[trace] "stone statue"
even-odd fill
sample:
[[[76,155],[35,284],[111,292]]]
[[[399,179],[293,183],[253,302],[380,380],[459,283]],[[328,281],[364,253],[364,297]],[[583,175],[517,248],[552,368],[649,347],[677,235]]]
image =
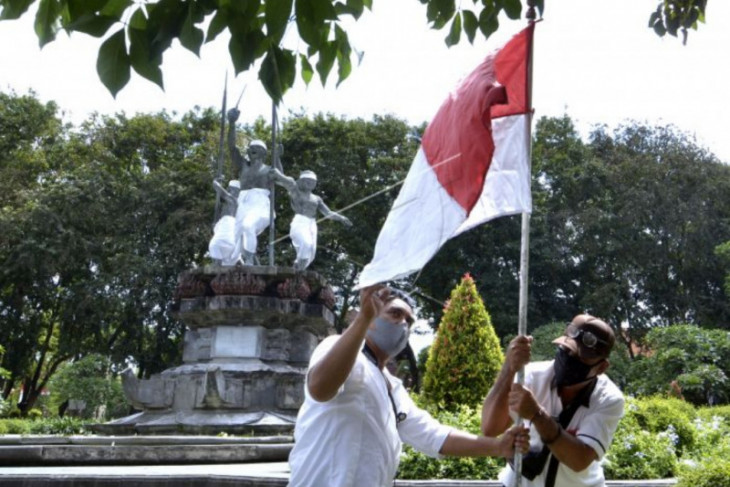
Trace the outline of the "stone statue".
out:
[[[240,257],[240,246],[236,254],[236,218],[237,202],[240,190],[240,184],[239,180],[231,180],[228,184],[228,190],[224,189],[219,180],[214,180],[213,184],[214,188],[224,202],[223,210],[221,218],[216,223],[214,229],[214,234],[209,243],[209,252],[212,258],[221,261],[222,265],[227,266],[231,266],[236,264]]]
[[[317,178],[314,172],[307,170],[301,173],[297,181],[290,177],[286,176],[276,182],[285,187],[289,193],[291,206],[295,214],[290,226],[290,237],[296,252],[296,258],[294,266],[297,270],[304,270],[311,264],[315,256],[317,241],[317,228],[316,217],[318,212],[323,214],[326,218],[338,221],[348,226],[352,225],[351,221],[338,213],[331,211],[319,196],[312,193],[317,183]]]
[[[280,171],[265,164],[267,148],[264,142],[260,140],[254,140],[249,143],[246,156],[243,156],[236,146],[236,131],[235,124],[241,113],[237,108],[233,108],[227,113],[229,122],[228,143],[234,169],[239,173],[240,191],[237,198],[237,209],[235,215],[235,227],[236,231],[234,255],[240,255],[243,265],[254,265],[257,246],[257,237],[270,225],[270,193],[269,189],[272,182],[282,183],[286,178]]]

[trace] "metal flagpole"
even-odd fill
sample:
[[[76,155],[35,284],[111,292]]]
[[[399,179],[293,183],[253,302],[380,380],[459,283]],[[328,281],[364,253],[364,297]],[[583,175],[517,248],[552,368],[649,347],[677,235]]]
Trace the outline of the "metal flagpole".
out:
[[[275,234],[275,210],[274,206],[275,202],[275,191],[276,187],[273,181],[270,184],[270,214],[269,237],[268,251],[269,257],[269,266],[275,266],[274,254]],[[271,140],[272,150],[271,165],[272,169],[279,169],[278,159],[277,138],[277,113],[276,104],[272,99],[272,142]]]
[[[528,288],[530,215],[530,213],[523,211],[521,221],[521,242],[519,284],[518,325],[518,335],[527,335]],[[526,128],[526,138],[528,173],[531,180],[531,156],[532,152],[531,141],[531,132],[533,112],[532,105],[532,77],[534,29],[531,34],[528,50],[527,82],[528,110],[525,118]],[[522,487],[522,452],[516,452],[514,457],[515,487]],[[533,25],[536,19],[535,0],[528,0],[528,10],[526,16],[529,25]],[[517,373],[517,383],[524,384],[525,371],[523,366]],[[520,427],[524,422],[523,418],[519,417],[516,424]]]
[[[217,177],[218,179],[222,176],[223,168],[225,143],[225,128],[226,114],[227,92],[227,72],[226,70],[224,85],[221,114],[220,128],[219,149],[217,161]],[[216,199],[213,225],[215,226],[220,216],[221,198],[220,192],[216,191]]]

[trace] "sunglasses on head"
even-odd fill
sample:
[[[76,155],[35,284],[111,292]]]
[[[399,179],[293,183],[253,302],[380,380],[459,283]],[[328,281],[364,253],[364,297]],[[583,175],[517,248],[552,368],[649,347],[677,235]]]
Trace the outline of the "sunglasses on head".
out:
[[[593,349],[599,344],[606,346],[608,346],[608,342],[599,338],[592,332],[588,330],[580,328],[571,323],[567,327],[565,335],[577,341],[580,337],[580,341],[585,347]]]

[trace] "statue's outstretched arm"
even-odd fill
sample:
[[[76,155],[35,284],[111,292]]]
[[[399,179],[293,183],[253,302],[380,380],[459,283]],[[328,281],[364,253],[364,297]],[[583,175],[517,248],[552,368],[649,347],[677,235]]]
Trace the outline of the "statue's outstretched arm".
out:
[[[215,190],[221,197],[230,202],[235,202],[236,198],[222,186],[218,180],[214,180],[213,183]]]
[[[273,167],[270,172],[270,176],[272,181],[290,191],[296,188],[296,184],[295,180],[291,177],[285,175],[279,170]]]
[[[347,226],[352,226],[352,222],[346,217],[340,214],[329,209],[320,196],[318,198],[318,209],[326,218],[341,222]]]

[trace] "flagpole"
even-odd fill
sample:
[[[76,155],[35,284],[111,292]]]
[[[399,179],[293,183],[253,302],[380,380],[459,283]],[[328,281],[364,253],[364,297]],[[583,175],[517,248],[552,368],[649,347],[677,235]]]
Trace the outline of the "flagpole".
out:
[[[221,178],[223,172],[224,152],[226,112],[227,94],[227,71],[226,70],[222,102],[220,125],[220,132],[216,176],[217,179]],[[216,197],[213,226],[215,225],[220,217],[221,199],[220,193],[216,190]]]
[[[269,234],[268,257],[269,266],[274,266],[275,264],[274,246],[275,242],[275,193],[276,187],[273,181],[270,184],[270,219]],[[277,113],[276,104],[272,99],[272,150],[271,167],[274,169],[279,169],[278,157],[279,157],[277,146]]]
[[[518,335],[523,336],[527,335],[528,287],[529,253],[530,213],[523,211],[521,219],[521,240],[519,286],[518,323]],[[527,83],[528,109],[525,119],[526,127],[526,139],[528,174],[528,186],[531,180],[531,165],[532,143],[531,132],[533,111],[532,104],[533,49],[534,39],[534,29],[530,34],[530,39],[528,51]],[[514,460],[515,480],[514,487],[522,487],[522,452],[515,452]],[[528,0],[528,10],[526,16],[528,20],[528,25],[533,26],[536,19],[535,4],[534,0]],[[524,385],[525,372],[523,367],[517,372],[517,384]],[[518,417],[516,424],[521,427],[524,421],[522,417]]]

